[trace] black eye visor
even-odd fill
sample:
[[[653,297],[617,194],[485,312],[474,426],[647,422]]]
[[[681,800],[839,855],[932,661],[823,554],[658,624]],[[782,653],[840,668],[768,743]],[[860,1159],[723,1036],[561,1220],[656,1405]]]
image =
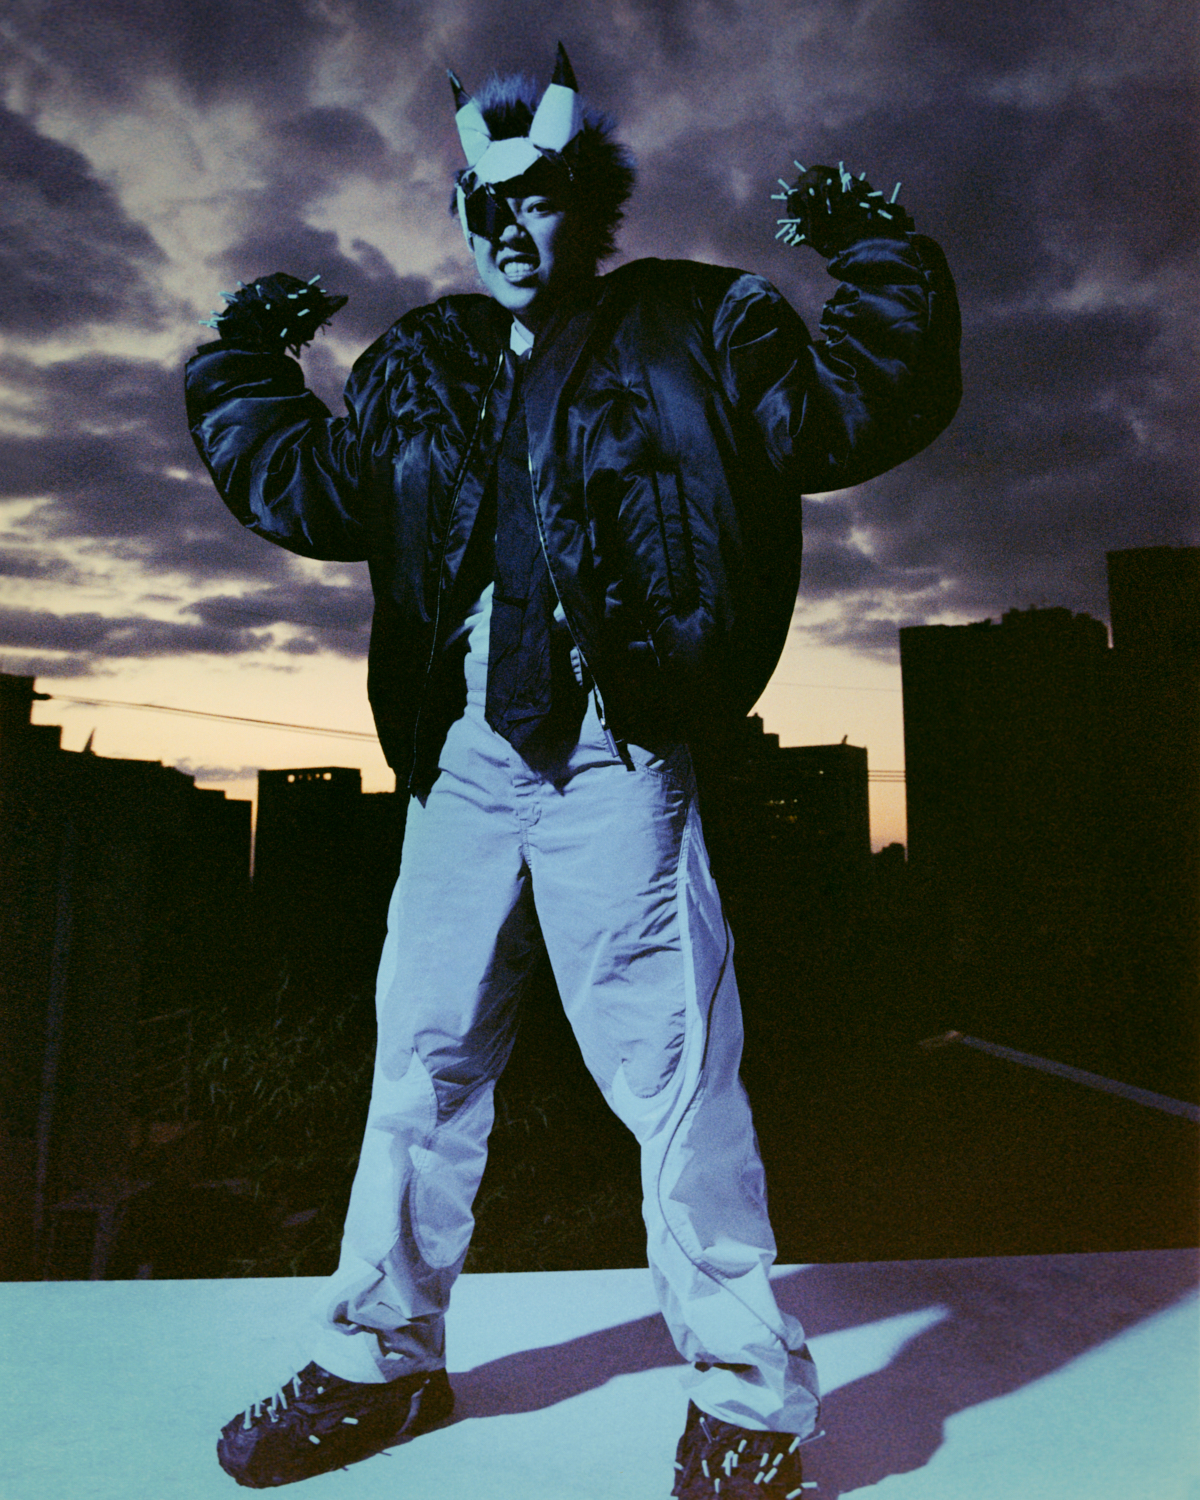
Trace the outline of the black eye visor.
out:
[[[463,189],[466,226],[469,232],[491,241],[497,241],[508,226],[516,221],[508,200],[545,195],[566,206],[569,201],[571,174],[565,162],[546,159],[539,162],[519,177],[493,184],[472,185],[473,176],[468,170],[460,180]]]
[[[509,224],[517,222],[505,195],[501,197],[500,190],[507,184],[478,186],[465,195],[465,216],[467,228],[472,235],[478,235],[489,241],[498,240]]]

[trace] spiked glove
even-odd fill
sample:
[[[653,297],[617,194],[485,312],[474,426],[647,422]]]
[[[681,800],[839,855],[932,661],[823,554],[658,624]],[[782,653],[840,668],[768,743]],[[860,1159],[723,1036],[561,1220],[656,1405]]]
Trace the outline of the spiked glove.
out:
[[[299,352],[349,299],[344,295],[330,295],[319,286],[320,274],[306,282],[282,271],[247,284],[239,282],[237,291],[221,293],[228,306],[221,312],[214,311],[202,324],[215,330],[223,342],[242,349],[269,352]]]
[[[839,162],[837,169],[818,164],[806,169],[800,162],[794,164],[801,175],[793,186],[780,179],[782,191],[771,196],[784,204],[784,215],[777,220],[780,226],[776,236],[791,245],[809,244],[828,260],[858,240],[872,236],[901,237],[915,226],[904,208],[896,201],[900,186],[898,182],[890,200],[869,185],[864,175],[855,177]]]

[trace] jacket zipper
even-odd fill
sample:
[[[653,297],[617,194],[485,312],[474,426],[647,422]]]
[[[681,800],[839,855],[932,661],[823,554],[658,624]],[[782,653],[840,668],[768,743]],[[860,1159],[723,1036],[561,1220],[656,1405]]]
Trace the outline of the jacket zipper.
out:
[[[469,465],[481,433],[490,398],[504,367],[503,352],[482,397],[477,419],[457,474],[444,527],[437,565],[437,592],[431,644],[422,683],[412,735],[412,753],[408,780],[410,788],[416,771],[419,748],[419,735],[424,704],[437,653],[444,590],[443,577],[448,545],[457,506]]]
[[[546,539],[541,511],[538,501],[531,454],[527,460],[531,483],[531,498],[542,552],[563,619],[579,657],[583,672],[590,681],[596,704],[598,717],[610,749],[615,758],[628,763],[628,753],[623,739],[619,741],[614,737],[608,722],[602,694],[597,680],[588,663],[568,614],[557,582]]]

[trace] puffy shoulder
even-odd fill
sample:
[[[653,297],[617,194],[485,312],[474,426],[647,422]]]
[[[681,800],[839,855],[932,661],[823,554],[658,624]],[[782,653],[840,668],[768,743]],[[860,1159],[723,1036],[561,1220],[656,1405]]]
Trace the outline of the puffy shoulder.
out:
[[[644,259],[624,265],[604,278],[605,291],[618,318],[631,313],[656,323],[664,323],[685,336],[689,328],[720,347],[732,340],[760,338],[782,328],[807,343],[807,331],[780,291],[764,277],[738,268],[685,260]]]
[[[352,378],[377,369],[391,360],[409,357],[434,358],[463,353],[490,357],[492,348],[499,347],[502,334],[496,304],[484,294],[458,294],[444,297],[408,311],[368,347],[356,361]]]
[[[603,296],[629,300],[652,299],[660,303],[707,307],[715,310],[735,283],[744,278],[768,286],[765,282],[738,269],[682,259],[667,260],[647,258],[623,264],[602,278]]]
[[[371,410],[387,390],[413,382],[417,378],[438,383],[469,380],[482,366],[490,366],[504,340],[504,320],[491,298],[481,294],[460,294],[447,296],[407,312],[367,348],[354,364],[346,389],[347,404],[366,422]]]

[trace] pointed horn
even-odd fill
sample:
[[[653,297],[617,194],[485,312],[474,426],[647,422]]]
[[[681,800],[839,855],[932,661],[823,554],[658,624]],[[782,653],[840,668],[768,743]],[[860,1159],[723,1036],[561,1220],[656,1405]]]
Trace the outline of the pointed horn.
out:
[[[553,78],[539,102],[527,138],[538,149],[561,153],[579,131],[583,123],[583,112],[576,79],[563,45],[559,41]]]
[[[578,92],[578,83],[563,44],[560,40],[557,45],[556,60],[551,83],[559,84]]]
[[[455,100],[456,110],[461,108],[469,101],[469,97],[460,79],[452,68],[447,67],[447,75],[451,85]]]
[[[468,166],[474,167],[491,143],[491,136],[481,111],[473,98],[467,94],[461,82],[453,70],[448,67],[447,72],[456,101],[456,123],[460,140]]]

